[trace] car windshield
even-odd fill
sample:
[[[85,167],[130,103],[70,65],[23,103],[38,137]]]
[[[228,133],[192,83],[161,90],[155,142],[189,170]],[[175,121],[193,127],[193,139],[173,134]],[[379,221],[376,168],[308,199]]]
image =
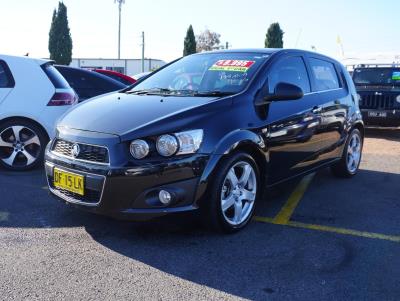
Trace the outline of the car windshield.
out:
[[[190,95],[193,96],[226,95],[235,94],[243,90],[260,66],[267,58],[268,54],[242,53],[208,53],[196,55],[187,56],[166,67],[148,78],[144,80],[127,92],[137,94],[162,94],[184,96]]]
[[[360,85],[400,85],[400,68],[362,68],[358,69],[354,69],[353,78],[355,84]]]

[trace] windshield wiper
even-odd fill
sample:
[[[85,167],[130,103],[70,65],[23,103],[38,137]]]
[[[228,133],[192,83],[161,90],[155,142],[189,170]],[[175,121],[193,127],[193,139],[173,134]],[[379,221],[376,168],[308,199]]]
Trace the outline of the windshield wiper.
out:
[[[192,95],[197,96],[205,97],[214,96],[219,96],[219,97],[232,95],[236,93],[232,92],[225,92],[216,90],[214,91],[197,91]]]
[[[165,88],[153,88],[149,89],[146,89],[133,91],[131,90],[124,93],[130,94],[141,95],[160,95],[158,94],[167,95],[188,96],[206,97],[215,96],[220,97],[227,96],[235,94],[234,92],[224,92],[216,90],[214,91],[198,91],[187,89],[176,90]]]
[[[125,92],[128,94],[142,95],[155,94],[170,94],[174,92],[175,91],[170,89],[164,88],[152,88],[150,89],[136,90],[132,91],[132,90]]]

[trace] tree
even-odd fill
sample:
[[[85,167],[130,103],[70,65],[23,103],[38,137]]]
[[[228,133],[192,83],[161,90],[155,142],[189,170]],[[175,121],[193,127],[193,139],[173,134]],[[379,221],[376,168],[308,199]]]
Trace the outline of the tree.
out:
[[[279,24],[280,23],[272,23],[269,28],[266,35],[265,44],[265,48],[283,48],[283,37],[284,33]]]
[[[185,37],[184,41],[184,45],[183,56],[185,56],[196,53],[196,41],[192,25],[190,25],[187,31],[186,37]]]
[[[72,40],[68,23],[67,11],[67,7],[63,3],[59,1],[58,10],[54,9],[53,13],[51,26],[49,34],[49,43],[48,47],[50,55],[50,59],[54,60],[58,64],[65,65],[69,65],[72,60]]]
[[[196,40],[197,46],[197,52],[208,51],[210,51],[214,49],[219,48],[220,40],[221,35],[215,32],[211,31],[207,29],[204,31],[199,35],[198,35]]]

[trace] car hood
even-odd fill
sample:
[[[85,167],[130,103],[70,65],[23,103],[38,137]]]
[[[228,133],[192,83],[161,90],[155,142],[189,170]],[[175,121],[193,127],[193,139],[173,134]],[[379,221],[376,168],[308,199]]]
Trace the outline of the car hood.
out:
[[[144,95],[136,95],[121,93],[112,93],[89,100],[78,105],[61,119],[57,126],[80,130],[112,134],[122,136],[127,133],[172,116],[209,103],[216,99],[215,97],[190,97],[168,96]]]

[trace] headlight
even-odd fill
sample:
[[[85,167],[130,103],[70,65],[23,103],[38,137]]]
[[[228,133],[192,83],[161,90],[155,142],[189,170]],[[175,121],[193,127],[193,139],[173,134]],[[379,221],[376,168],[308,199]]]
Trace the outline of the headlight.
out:
[[[149,146],[147,142],[143,140],[138,139],[131,142],[130,147],[130,152],[132,156],[136,159],[141,159],[147,156],[149,152]]]
[[[159,154],[163,156],[168,157],[174,155],[178,150],[178,142],[177,138],[171,135],[161,135],[157,140],[156,147]]]
[[[175,133],[172,135],[164,135],[160,136],[157,140],[156,147],[159,154],[163,156],[168,157],[174,155],[179,155],[195,153],[200,147],[203,139],[203,130],[192,130],[183,132]]]
[[[199,149],[203,139],[203,130],[191,130],[193,131],[189,131],[177,133],[174,135],[178,138],[179,144],[179,149],[177,153],[177,155],[194,153]]]
[[[396,100],[399,104],[400,102],[400,96],[399,94],[396,98]]]

